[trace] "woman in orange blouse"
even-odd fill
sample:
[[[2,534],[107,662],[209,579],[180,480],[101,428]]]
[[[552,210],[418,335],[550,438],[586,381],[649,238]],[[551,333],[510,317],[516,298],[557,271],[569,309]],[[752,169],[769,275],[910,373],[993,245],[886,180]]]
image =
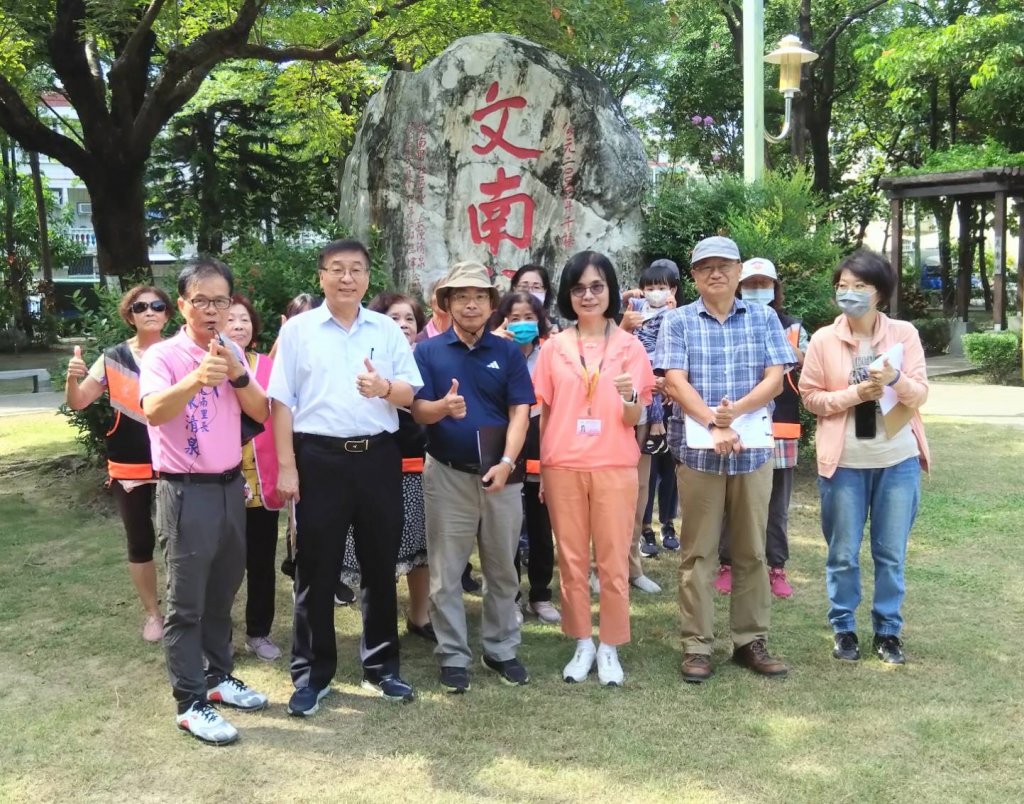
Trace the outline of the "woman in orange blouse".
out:
[[[640,455],[634,432],[643,405],[649,404],[655,382],[650,363],[640,341],[615,326],[621,296],[612,263],[603,254],[587,251],[572,256],[562,272],[558,297],[559,313],[575,324],[548,340],[538,359],[533,383],[541,408],[541,490],[549,510],[557,545],[563,612],[562,631],[577,640],[575,654],[562,673],[566,682],[584,682],[596,660],[601,685],[621,685],[624,677],[616,647],[630,641],[628,561],[638,489],[637,467]],[[592,539],[600,578],[599,648],[593,645],[588,580]]]

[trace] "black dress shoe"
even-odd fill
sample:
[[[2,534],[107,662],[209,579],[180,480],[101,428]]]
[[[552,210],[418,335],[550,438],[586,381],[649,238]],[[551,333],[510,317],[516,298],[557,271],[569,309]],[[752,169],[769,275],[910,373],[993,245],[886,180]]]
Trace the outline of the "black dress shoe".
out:
[[[406,625],[408,633],[413,634],[433,643],[437,644],[437,637],[432,625],[429,621],[423,625],[417,625],[407,618]]]
[[[860,659],[860,654],[858,638],[855,632],[839,632],[834,635],[834,648],[832,653],[834,658],[846,661],[856,661]]]
[[[376,692],[387,700],[399,702],[412,702],[415,696],[413,688],[396,673],[389,673],[378,676],[365,675],[361,685],[363,689]]]
[[[875,634],[873,641],[873,648],[881,661],[888,664],[901,665],[905,664],[905,656],[902,649],[902,642],[896,635],[881,635]]]
[[[481,585],[472,575],[472,564],[467,564],[461,579],[462,585],[464,592],[472,594],[480,593]]]
[[[355,592],[346,584],[339,580],[336,586],[334,597],[335,606],[344,606],[349,605],[355,602],[356,598]]]

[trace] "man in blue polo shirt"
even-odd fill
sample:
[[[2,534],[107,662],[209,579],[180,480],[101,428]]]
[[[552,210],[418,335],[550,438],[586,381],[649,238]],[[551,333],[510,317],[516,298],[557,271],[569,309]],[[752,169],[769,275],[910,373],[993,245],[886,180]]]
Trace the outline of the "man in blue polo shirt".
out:
[[[428,426],[423,482],[430,575],[430,616],[438,641],[437,649],[442,687],[454,694],[470,689],[469,667],[471,659],[462,593],[462,574],[475,543],[479,544],[481,568],[485,580],[482,623],[483,665],[512,685],[526,684],[530,676],[515,655],[520,639],[515,600],[519,585],[514,560],[522,519],[521,482],[509,482],[527,432],[530,406],[536,401],[525,359],[516,344],[485,331],[487,321],[498,300],[498,291],[492,285],[486,268],[478,262],[457,263],[436,290],[437,305],[452,317],[451,329],[418,345],[414,355],[424,383],[411,407],[415,420]],[[478,430],[492,427],[505,428],[504,450],[495,465],[481,467]]]

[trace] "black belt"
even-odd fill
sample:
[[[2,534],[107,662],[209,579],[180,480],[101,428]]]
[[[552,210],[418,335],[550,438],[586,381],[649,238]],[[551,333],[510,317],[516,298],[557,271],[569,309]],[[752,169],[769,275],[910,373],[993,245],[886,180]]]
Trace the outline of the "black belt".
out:
[[[307,441],[332,449],[349,453],[362,453],[367,451],[373,446],[392,439],[392,434],[388,432],[383,432],[375,435],[359,436],[348,438],[342,438],[304,433],[296,433],[295,437],[300,440]]]
[[[231,469],[221,473],[174,473],[160,472],[159,477],[163,479],[187,483],[213,483],[226,484],[231,482],[237,478],[241,472],[241,464]]]
[[[475,475],[481,475],[482,473],[480,464],[464,463],[454,462],[430,456],[435,460],[444,465],[450,468],[463,473]]]

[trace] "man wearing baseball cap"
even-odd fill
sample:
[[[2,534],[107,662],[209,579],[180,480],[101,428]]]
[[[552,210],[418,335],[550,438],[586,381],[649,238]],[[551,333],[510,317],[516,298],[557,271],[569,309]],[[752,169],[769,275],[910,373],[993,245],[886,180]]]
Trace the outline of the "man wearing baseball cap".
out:
[[[653,366],[666,377],[665,391],[682,409],[668,422],[668,443],[678,463],[677,476],[682,512],[682,552],[679,595],[684,653],[681,669],[685,682],[704,683],[712,673],[714,602],[712,584],[716,569],[719,538],[724,524],[729,526],[733,561],[733,592],[729,603],[734,661],[762,675],[785,676],[787,667],[768,653],[766,643],[771,601],[765,555],[765,533],[772,482],[771,448],[745,448],[732,424],[736,417],[769,406],[780,391],[785,370],[796,362],[774,310],[736,298],[740,272],[740,254],[736,243],[725,237],[710,237],[699,242],[691,255],[691,271],[699,296],[695,302],[668,313],[660,331]],[[686,443],[685,416],[710,430],[712,448],[692,448]]]
[[[420,344],[413,353],[424,383],[411,407],[415,421],[428,426],[423,482],[430,575],[430,619],[437,636],[441,684],[450,693],[463,693],[470,689],[469,667],[471,660],[463,598],[462,575],[474,546],[478,544],[484,584],[482,634],[484,667],[497,673],[507,685],[527,684],[530,675],[515,655],[521,638],[515,600],[519,585],[514,558],[522,523],[522,480],[510,481],[525,439],[534,392],[526,362],[517,344],[486,332],[486,324],[499,299],[486,267],[477,262],[459,262],[435,291],[436,304],[451,317],[452,328]],[[493,465],[481,466],[484,438],[504,432],[504,445]]]

